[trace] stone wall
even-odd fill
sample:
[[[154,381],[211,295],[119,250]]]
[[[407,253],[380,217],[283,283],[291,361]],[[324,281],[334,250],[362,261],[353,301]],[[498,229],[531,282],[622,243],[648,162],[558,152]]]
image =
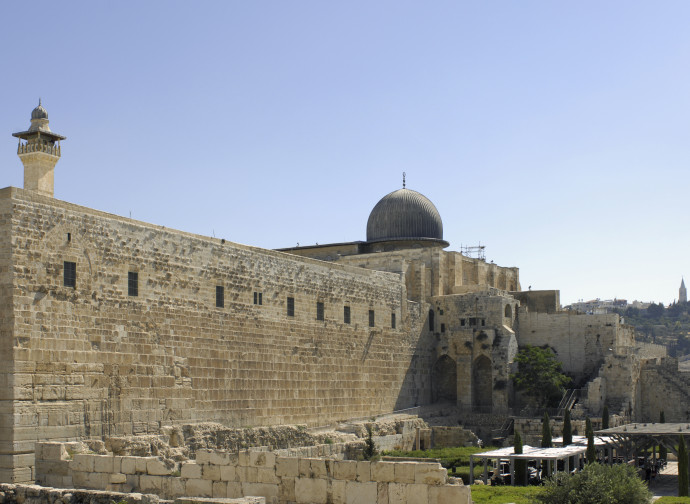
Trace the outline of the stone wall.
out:
[[[626,326],[621,326],[618,314],[586,315],[564,312],[552,314],[527,312],[521,307],[518,318],[519,346],[529,345],[537,346],[547,345],[553,349],[563,366],[563,370],[578,379],[593,377],[607,356],[616,353],[625,354],[633,345],[633,332]]]
[[[237,453],[206,450],[198,451],[194,462],[183,463],[179,466],[169,465],[154,457],[120,457],[109,455],[77,454],[70,458],[63,443],[39,443],[37,447],[37,481],[50,485],[97,489],[120,490],[153,493],[165,498],[194,497],[233,498],[247,496],[263,496],[268,503],[342,504],[356,502],[376,504],[392,504],[412,502],[420,504],[471,503],[470,489],[455,479],[448,479],[446,470],[438,463],[353,461],[310,458],[281,457],[270,451],[250,450]]]
[[[36,485],[4,484],[0,483],[0,504],[111,504],[115,503],[122,504],[155,504],[169,502],[173,504],[266,504],[266,499],[262,497],[245,497],[236,499],[188,498],[179,498],[172,501],[161,500],[157,495],[151,494],[112,492],[114,491],[80,490],[55,488]]]
[[[314,260],[172,230],[73,205],[15,188],[0,190],[0,230],[4,238],[0,247],[0,293],[3,297],[0,336],[0,352],[5,363],[0,371],[2,408],[0,421],[0,481],[32,481],[33,447],[37,440],[71,440],[92,437],[157,432],[162,424],[214,421],[233,427],[303,423],[320,426],[354,416],[363,417],[429,402],[430,335],[421,329],[421,305],[407,302],[406,286],[399,275]],[[64,286],[64,262],[76,263],[76,287]],[[129,294],[130,271],[138,275],[136,296]],[[216,287],[224,288],[224,306],[216,307]],[[323,303],[324,320],[317,320],[317,303]],[[350,307],[351,322],[344,323],[344,306]],[[294,315],[288,315],[288,298],[294,299]],[[369,311],[374,313],[374,325],[370,327]]]
[[[638,420],[646,422],[659,422],[660,411],[664,411],[666,422],[683,422],[690,421],[690,373],[678,371],[678,361],[672,357],[658,360],[651,360],[644,363],[640,372],[640,388],[639,413]]]

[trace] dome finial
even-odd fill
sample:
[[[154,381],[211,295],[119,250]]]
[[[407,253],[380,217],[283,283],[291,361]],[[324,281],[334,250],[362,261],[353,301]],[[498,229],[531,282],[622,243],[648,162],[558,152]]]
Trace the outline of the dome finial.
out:
[[[41,99],[39,96],[39,104],[37,105],[41,106]]]
[[[407,173],[403,172],[403,190],[406,186],[406,183],[405,178],[406,178],[406,174]]]

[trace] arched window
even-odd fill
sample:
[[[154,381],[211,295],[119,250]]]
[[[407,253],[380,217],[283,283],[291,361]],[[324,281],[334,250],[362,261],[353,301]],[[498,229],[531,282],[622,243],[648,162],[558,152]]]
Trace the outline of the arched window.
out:
[[[505,318],[509,318],[512,319],[512,308],[510,304],[507,304],[505,307]]]

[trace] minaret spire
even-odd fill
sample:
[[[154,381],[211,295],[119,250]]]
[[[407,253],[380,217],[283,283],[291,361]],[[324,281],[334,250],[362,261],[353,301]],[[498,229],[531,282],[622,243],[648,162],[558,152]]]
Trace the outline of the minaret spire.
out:
[[[52,132],[49,126],[48,113],[42,106],[41,98],[39,96],[39,105],[31,112],[31,125],[27,131],[13,133],[13,136],[19,138],[19,143],[17,153],[24,166],[24,189],[32,190],[44,195],[54,197],[54,168],[61,155],[60,141],[67,137]]]

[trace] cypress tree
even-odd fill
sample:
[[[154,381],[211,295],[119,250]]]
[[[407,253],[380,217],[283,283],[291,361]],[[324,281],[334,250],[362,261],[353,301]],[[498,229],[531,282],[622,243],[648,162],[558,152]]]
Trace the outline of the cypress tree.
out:
[[[553,446],[552,441],[552,432],[550,424],[550,419],[548,413],[545,411],[542,423],[542,435],[541,448],[550,448]]]
[[[552,433],[550,423],[550,419],[547,412],[545,411],[543,420],[542,421],[542,433],[541,448],[552,448]],[[544,477],[550,477],[549,462],[545,461],[545,465],[542,472]]]
[[[526,482],[527,471],[526,460],[522,459],[517,459],[514,466],[515,472],[515,480],[517,485],[524,486]],[[514,454],[523,454],[523,443],[519,432],[515,430],[514,443]]]
[[[659,447],[659,458],[665,460],[667,459],[667,449],[665,445],[661,444]],[[660,413],[659,423],[665,423],[665,414],[663,410],[661,410]]]
[[[572,444],[572,429],[570,411],[566,410],[564,415],[563,432],[563,441],[562,445],[567,446]]]
[[[686,449],[686,445],[682,434],[679,438],[678,455],[678,497],[688,496],[689,485],[688,474],[688,457]]]
[[[602,429],[608,429],[610,421],[609,416],[609,410],[607,405],[604,405],[602,416]]]
[[[596,462],[596,452],[594,442],[594,435],[590,419],[587,416],[586,421],[586,426],[587,446],[586,455],[587,463],[590,464]]]

